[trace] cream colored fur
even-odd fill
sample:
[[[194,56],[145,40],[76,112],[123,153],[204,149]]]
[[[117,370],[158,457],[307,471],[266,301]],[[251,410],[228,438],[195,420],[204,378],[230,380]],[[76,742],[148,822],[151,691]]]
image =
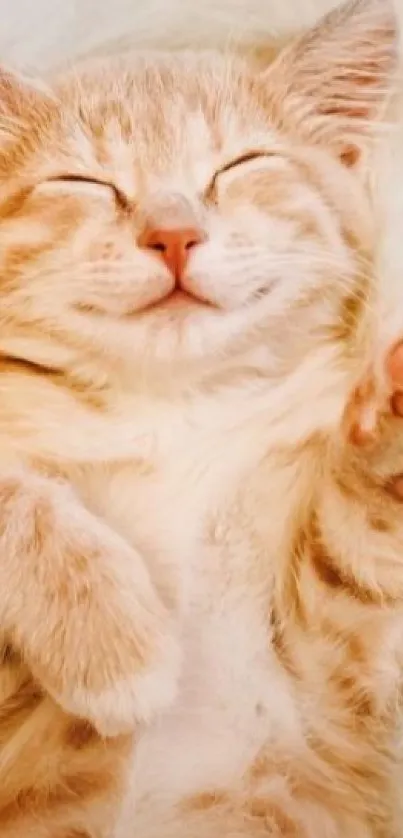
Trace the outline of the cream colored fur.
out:
[[[125,838],[244,836],[391,838],[399,833],[397,728],[402,636],[401,511],[384,487],[401,462],[399,432],[387,409],[386,349],[400,331],[390,320],[392,294],[377,283],[376,221],[364,166],[393,76],[396,43],[392,18],[383,3],[361,0],[282,53],[277,64],[263,75],[226,55],[139,58],[83,67],[45,87],[2,75],[4,138],[2,210],[2,354],[0,441],[3,460],[15,473],[0,484],[5,540],[3,623],[7,640],[49,697],[42,700],[49,731],[61,730],[74,713],[110,734],[135,726],[131,786],[116,834]],[[80,793],[96,787],[99,748],[70,813],[60,811],[62,778],[39,774],[39,789],[28,789],[25,762],[14,758],[14,795],[1,785],[2,833],[54,837],[56,828],[101,836],[99,800],[90,799],[84,827]],[[175,222],[185,215],[206,234],[173,296],[174,279],[155,252],[139,243],[145,225]],[[375,401],[373,446],[358,453],[350,438],[351,425],[366,424],[368,378]],[[384,299],[387,317],[379,321],[378,297]],[[111,799],[102,777],[102,805]],[[18,754],[11,734],[9,753]]]

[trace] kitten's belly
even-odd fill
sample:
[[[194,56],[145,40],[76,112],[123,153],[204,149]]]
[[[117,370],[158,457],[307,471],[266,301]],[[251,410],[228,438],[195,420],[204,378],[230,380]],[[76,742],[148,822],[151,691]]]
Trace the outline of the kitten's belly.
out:
[[[253,762],[262,745],[280,738],[283,745],[292,738],[295,742],[299,735],[298,719],[285,676],[279,669],[270,649],[266,628],[256,616],[257,607],[245,590],[243,599],[238,593],[215,603],[207,609],[199,608],[184,630],[185,666],[179,697],[173,709],[143,733],[135,748],[131,774],[131,785],[122,816],[122,827],[116,838],[132,838],[136,833],[136,814],[144,818],[143,805],[152,813],[152,801],[176,801],[189,794],[229,787]]]
[[[264,673],[255,660],[256,649],[252,649],[253,638],[238,626],[230,626],[231,620],[214,619],[201,630],[199,637],[187,637],[185,643],[185,673],[179,698],[173,710],[144,734],[136,750],[133,769],[135,777],[134,789],[136,798],[146,793],[179,795],[206,787],[226,784],[239,772],[258,746],[267,723],[263,725],[265,698]]]

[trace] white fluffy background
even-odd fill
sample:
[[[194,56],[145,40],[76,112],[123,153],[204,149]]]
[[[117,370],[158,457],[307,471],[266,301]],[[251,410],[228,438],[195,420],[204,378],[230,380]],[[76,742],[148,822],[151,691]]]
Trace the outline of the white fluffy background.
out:
[[[167,45],[171,47],[197,44],[205,46],[227,43],[233,39],[243,42],[263,42],[277,33],[284,34],[311,21],[336,4],[336,0],[0,0],[0,61],[41,68],[99,48],[106,41],[122,40],[140,45]]]

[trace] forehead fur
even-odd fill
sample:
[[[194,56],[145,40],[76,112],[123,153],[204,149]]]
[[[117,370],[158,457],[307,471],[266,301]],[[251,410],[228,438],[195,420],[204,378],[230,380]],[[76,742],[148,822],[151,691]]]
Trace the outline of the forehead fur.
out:
[[[230,105],[236,110],[248,109],[243,123],[247,126],[247,114],[251,109],[251,99],[254,92],[254,79],[253,68],[235,56],[218,54],[213,52],[203,53],[182,52],[177,54],[160,53],[135,54],[112,59],[91,61],[80,66],[62,80],[57,88],[70,107],[91,119],[92,128],[102,132],[104,122],[114,118],[118,115],[123,117],[123,127],[129,138],[146,127],[148,137],[154,128],[161,128],[162,119],[174,124],[174,116],[186,113],[190,109],[201,109],[210,122],[215,123],[222,115],[222,111]]]
[[[233,56],[184,53],[177,55],[151,54],[88,62],[59,78],[53,87],[54,97],[38,102],[30,114],[22,113],[24,119],[29,118],[30,136],[28,145],[24,136],[18,159],[24,162],[24,154],[36,153],[36,165],[42,152],[47,165],[51,154],[74,158],[76,166],[110,165],[113,157],[117,157],[121,165],[129,161],[126,147],[131,146],[130,165],[135,157],[142,167],[159,175],[174,163],[190,164],[195,156],[200,161],[204,155],[219,156],[225,148],[229,154],[238,153],[240,140],[246,135],[252,144],[270,127],[262,93],[258,88],[252,67]]]

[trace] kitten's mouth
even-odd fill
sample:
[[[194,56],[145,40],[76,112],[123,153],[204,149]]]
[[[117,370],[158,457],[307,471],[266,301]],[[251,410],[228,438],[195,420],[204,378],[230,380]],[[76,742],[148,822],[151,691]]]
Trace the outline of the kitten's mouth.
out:
[[[150,303],[136,313],[145,313],[159,310],[174,311],[180,312],[190,308],[216,308],[211,302],[201,297],[182,288],[176,287],[164,296]]]
[[[209,305],[206,301],[202,299],[198,296],[184,289],[176,288],[160,303],[169,307],[179,307],[191,305]]]

